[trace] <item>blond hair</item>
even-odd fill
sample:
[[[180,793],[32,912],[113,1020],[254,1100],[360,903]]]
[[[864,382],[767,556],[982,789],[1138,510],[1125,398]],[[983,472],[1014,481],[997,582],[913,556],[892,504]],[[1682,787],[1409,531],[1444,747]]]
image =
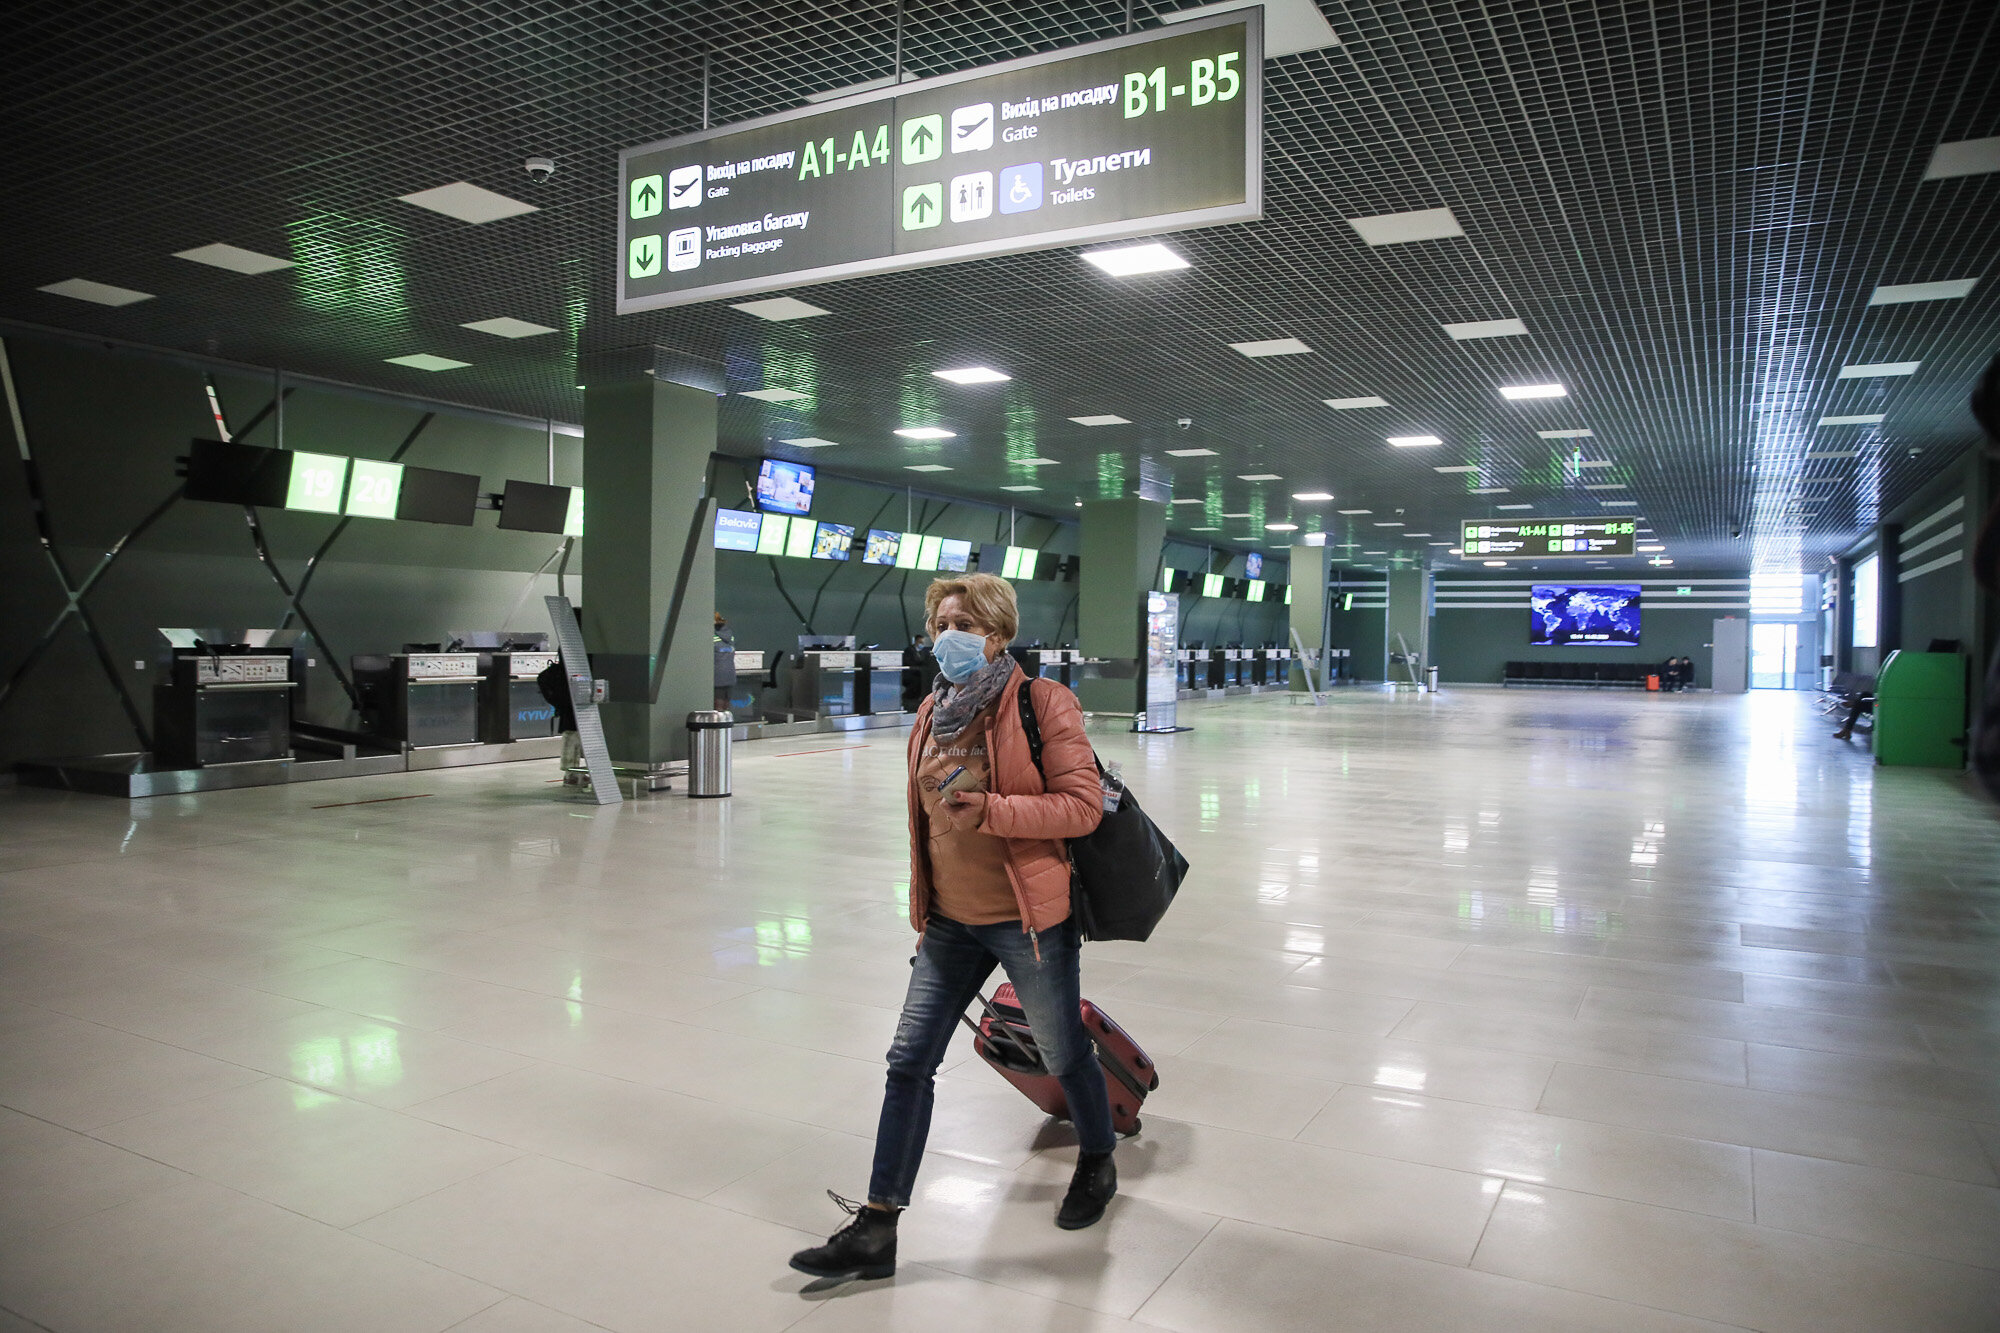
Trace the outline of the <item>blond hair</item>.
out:
[[[928,587],[925,597],[925,629],[927,634],[932,632],[939,606],[946,598],[957,595],[974,622],[1011,643],[1018,633],[1019,613],[1015,590],[1005,579],[988,573],[971,573],[957,577],[936,579]]]

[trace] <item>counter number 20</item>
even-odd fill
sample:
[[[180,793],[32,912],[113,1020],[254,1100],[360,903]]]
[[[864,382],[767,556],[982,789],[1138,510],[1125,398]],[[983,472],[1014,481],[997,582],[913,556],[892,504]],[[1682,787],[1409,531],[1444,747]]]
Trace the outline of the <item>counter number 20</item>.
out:
[[[1235,66],[1241,57],[1241,52],[1227,52],[1214,59],[1198,58],[1191,62],[1189,79],[1185,89],[1191,107],[1232,100],[1241,92],[1242,78]],[[1160,66],[1150,73],[1132,72],[1124,76],[1124,118],[1136,118],[1150,111],[1166,110],[1169,91],[1165,66]],[[1178,96],[1184,90],[1178,86],[1171,91]]]

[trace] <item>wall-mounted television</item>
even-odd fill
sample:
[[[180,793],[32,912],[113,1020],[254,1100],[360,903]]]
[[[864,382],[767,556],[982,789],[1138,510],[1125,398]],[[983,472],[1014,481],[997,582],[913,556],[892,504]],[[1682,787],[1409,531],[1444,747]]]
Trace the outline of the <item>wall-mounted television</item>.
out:
[[[1245,579],[1256,580],[1263,578],[1264,556],[1260,553],[1252,552],[1245,555]]]
[[[714,523],[713,542],[715,549],[748,552],[756,552],[764,520],[763,516],[753,511],[729,510],[717,510]]]
[[[902,533],[887,530],[868,529],[862,562],[877,565],[894,566],[897,562],[902,540]]]
[[[946,539],[941,542],[937,569],[946,572],[966,572],[971,556],[971,544],[970,540]]]
[[[1535,584],[1531,591],[1530,645],[1540,647],[1579,646],[1639,646],[1641,619],[1641,587],[1636,584],[1549,585]]]
[[[498,521],[499,529],[560,534],[564,531],[569,509],[571,488],[510,479],[505,484]]]
[[[812,465],[773,458],[767,458],[761,461],[755,489],[757,505],[762,511],[805,517],[811,511],[816,473]]]
[[[846,561],[851,558],[851,549],[855,530],[852,526],[823,522],[819,522],[815,529],[811,557],[815,559]]]
[[[402,473],[396,515],[397,519],[472,527],[477,502],[480,480],[479,476],[406,465]]]

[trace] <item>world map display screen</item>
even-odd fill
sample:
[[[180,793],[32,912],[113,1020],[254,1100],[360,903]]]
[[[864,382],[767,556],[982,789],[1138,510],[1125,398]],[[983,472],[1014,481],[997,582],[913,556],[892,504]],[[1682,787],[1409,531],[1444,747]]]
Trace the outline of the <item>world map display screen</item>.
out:
[[[1641,624],[1641,588],[1637,584],[1536,585],[1531,590],[1531,646],[1544,647],[1577,646],[1639,646]]]

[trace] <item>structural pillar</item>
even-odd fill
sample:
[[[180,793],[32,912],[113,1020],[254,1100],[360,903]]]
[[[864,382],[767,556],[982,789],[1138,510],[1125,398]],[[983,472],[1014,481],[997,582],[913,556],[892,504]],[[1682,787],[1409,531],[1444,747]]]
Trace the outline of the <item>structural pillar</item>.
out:
[[[1086,657],[1103,659],[1099,677],[1078,682],[1079,701],[1086,711],[1131,714],[1144,710],[1146,595],[1155,587],[1163,556],[1166,525],[1165,503],[1130,497],[1084,503],[1081,524],[1079,615],[1079,648]]]
[[[1327,587],[1329,580],[1331,547],[1323,545],[1296,545],[1290,548],[1289,559],[1292,599],[1289,609],[1289,626],[1306,653],[1319,654],[1325,644]],[[1303,663],[1295,658],[1289,676],[1289,689],[1294,692],[1304,692],[1308,688]],[[1316,679],[1323,685],[1326,679],[1324,663],[1320,663]]]
[[[1428,634],[1431,615],[1431,576],[1427,570],[1419,569],[1393,569],[1387,576],[1387,609],[1385,621],[1385,650],[1386,654],[1407,653],[1410,657],[1412,670],[1419,681],[1424,666],[1429,665]],[[1391,669],[1389,679],[1402,679],[1402,673]]]
[[[600,710],[612,761],[619,766],[653,768],[687,756],[686,714],[713,706],[714,554],[709,536],[715,505],[706,482],[717,438],[717,399],[722,390],[721,368],[656,346],[593,354],[582,361],[585,389],[583,469],[586,510],[581,572],[583,579],[582,633],[597,675],[608,682],[608,699]]]

